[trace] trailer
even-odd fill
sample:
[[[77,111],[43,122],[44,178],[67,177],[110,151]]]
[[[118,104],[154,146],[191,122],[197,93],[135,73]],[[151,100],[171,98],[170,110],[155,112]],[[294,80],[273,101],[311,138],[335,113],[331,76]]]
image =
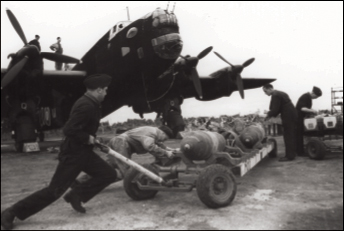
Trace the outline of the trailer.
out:
[[[145,200],[154,198],[159,191],[189,192],[196,188],[199,199],[210,208],[218,208],[228,206],[234,199],[236,195],[237,189],[236,177],[242,177],[263,159],[267,156],[276,157],[277,153],[277,144],[275,139],[268,139],[260,150],[253,150],[250,152],[244,152],[239,148],[229,146],[225,145],[220,151],[215,151],[214,146],[203,153],[208,156],[202,160],[194,160],[184,147],[189,147],[184,144],[179,150],[175,152],[175,157],[172,159],[167,159],[148,165],[140,165],[109,148],[103,146],[102,150],[107,153],[132,166],[126,173],[123,182],[125,190],[128,196],[134,200]],[[214,139],[215,135],[208,133],[213,139],[215,146],[221,146],[221,142],[225,142],[224,138],[218,138],[221,140]],[[197,142],[197,145],[204,145],[204,142]],[[212,155],[207,155],[210,151]]]
[[[343,115],[328,115],[326,116],[320,116],[312,118],[308,118],[304,119],[304,124],[305,128],[304,135],[307,141],[306,144],[306,151],[308,155],[311,159],[320,160],[324,159],[325,155],[327,151],[342,151],[343,146],[329,146],[325,144],[324,140],[336,140],[343,139]]]

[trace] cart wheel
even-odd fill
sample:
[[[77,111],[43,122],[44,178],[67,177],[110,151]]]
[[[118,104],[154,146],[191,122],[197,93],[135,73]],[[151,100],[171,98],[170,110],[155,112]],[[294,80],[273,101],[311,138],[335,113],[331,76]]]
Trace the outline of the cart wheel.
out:
[[[136,182],[138,181],[142,185],[147,185],[150,180],[148,177],[136,170],[132,168],[130,168],[126,173],[124,179],[124,188],[128,196],[132,198],[134,200],[145,200],[154,198],[155,196],[158,192],[157,190],[140,190]],[[149,165],[143,165],[145,168],[158,175],[158,172],[153,166]]]
[[[236,193],[237,189],[237,185],[233,174],[229,168],[219,164],[215,164],[209,166],[202,170],[197,181],[197,185],[196,186],[198,195],[200,199],[204,204],[210,208],[218,208],[226,206],[230,204],[234,200]]]
[[[273,143],[274,147],[273,150],[267,155],[271,158],[275,158],[277,157],[278,149],[277,142],[274,138],[270,138],[269,140],[268,138],[268,142]]]
[[[321,141],[313,138],[308,143],[306,149],[308,154],[311,159],[320,160],[324,159],[326,152],[326,148],[325,144]]]

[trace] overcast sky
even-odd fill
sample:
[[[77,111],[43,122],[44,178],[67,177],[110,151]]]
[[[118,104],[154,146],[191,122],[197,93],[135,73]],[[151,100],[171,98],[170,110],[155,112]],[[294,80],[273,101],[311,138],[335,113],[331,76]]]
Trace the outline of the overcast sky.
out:
[[[273,83],[275,88],[287,92],[295,104],[300,96],[304,93],[311,90],[314,85],[320,87],[324,93],[322,97],[313,102],[313,109],[331,109],[331,87],[343,87],[343,2],[209,2],[177,2],[175,12],[179,22],[181,35],[184,43],[182,54],[194,56],[209,46],[213,46],[215,50],[233,64],[241,64],[251,57],[255,57],[256,61],[242,72],[242,77],[273,78],[278,79]],[[49,51],[49,46],[56,41],[56,37],[61,36],[64,54],[75,57],[80,58],[113,26],[119,21],[127,19],[126,6],[130,8],[130,20],[135,20],[159,7],[166,9],[168,1],[130,2],[70,2],[23,2],[1,1],[1,67],[6,68],[9,62],[7,55],[20,49],[23,44],[11,25],[7,17],[6,8],[10,9],[18,19],[26,35],[28,41],[34,38],[34,34],[39,34],[42,51]],[[245,91],[245,101],[240,98],[237,91],[232,96],[209,102],[201,102],[194,99],[187,99],[182,107],[184,117],[205,116],[232,115],[238,113],[244,114],[268,109],[270,98],[264,95],[261,89]],[[211,52],[206,58],[202,59],[197,67],[200,75],[208,75],[221,68],[226,67],[225,63]],[[133,113],[131,108],[124,107],[109,116],[110,123],[124,121],[129,118],[139,118],[138,114]],[[45,69],[54,69],[54,62],[45,61]],[[155,114],[147,114],[145,118],[155,118]],[[173,9],[174,2],[170,2],[169,10]]]

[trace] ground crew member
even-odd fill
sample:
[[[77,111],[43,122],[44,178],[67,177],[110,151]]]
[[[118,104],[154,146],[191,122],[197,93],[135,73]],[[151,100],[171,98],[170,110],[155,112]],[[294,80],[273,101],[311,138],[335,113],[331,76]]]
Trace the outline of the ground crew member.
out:
[[[130,159],[133,153],[140,154],[150,153],[156,157],[156,163],[161,163],[161,159],[166,158],[171,159],[175,156],[173,153],[174,149],[168,148],[162,143],[173,136],[173,131],[168,127],[163,125],[159,127],[144,126],[133,129],[114,137],[109,142],[110,148],[126,157]],[[129,166],[112,156],[113,155],[108,154],[106,158],[106,162],[117,171],[117,180],[123,179],[125,173],[129,168]],[[82,175],[75,183],[76,185],[89,179],[91,177],[88,175]]]
[[[180,131],[184,131],[185,129],[185,123],[183,118],[182,115],[181,107],[179,106],[183,103],[183,99],[180,95],[180,97],[174,97],[176,98],[166,100],[164,105],[163,114],[164,122],[166,122],[167,126],[173,130],[173,132],[174,136],[169,138],[177,138]]]
[[[56,54],[61,54],[63,53],[63,49],[61,43],[61,38],[59,37],[57,37],[57,43],[52,44],[50,47],[51,50],[55,51]],[[62,62],[55,62],[55,69],[58,70],[62,70]]]
[[[28,44],[30,45],[34,45],[39,49],[37,50],[41,51],[41,47],[39,42],[40,36],[39,35],[35,35],[35,39],[31,40]]]
[[[263,86],[263,90],[267,96],[271,96],[270,111],[264,111],[267,115],[266,121],[271,117],[275,117],[281,114],[282,124],[284,131],[283,135],[286,149],[285,153],[287,154],[282,158],[278,161],[290,161],[294,159],[296,155],[296,142],[295,137],[297,117],[297,112],[294,106],[289,97],[286,93],[279,91],[275,90],[271,84],[267,84]]]
[[[314,86],[312,92],[309,92],[302,95],[299,99],[296,105],[296,108],[298,113],[297,132],[296,136],[297,148],[297,154],[300,156],[306,156],[305,152],[304,151],[304,141],[303,137],[304,129],[304,120],[307,115],[311,113],[316,114],[317,114],[317,111],[312,109],[312,99],[316,99],[322,96],[322,92],[320,88]]]
[[[82,207],[81,202],[86,203],[110,184],[116,181],[116,171],[112,168],[102,159],[98,155],[93,152],[96,134],[101,118],[101,103],[104,99],[107,93],[107,87],[110,83],[111,77],[107,75],[98,74],[87,77],[84,82],[87,89],[86,93],[76,101],[71,111],[69,119],[65,125],[63,132],[66,137],[61,146],[61,150],[59,154],[59,163],[52,179],[48,187],[36,192],[15,204],[3,212],[1,216],[1,224],[5,229],[10,230],[13,228],[13,222],[15,217],[24,220],[42,210],[62,196],[82,171],[92,176],[89,180],[77,186],[65,196],[65,200],[70,203],[77,212],[84,213],[87,211]]]

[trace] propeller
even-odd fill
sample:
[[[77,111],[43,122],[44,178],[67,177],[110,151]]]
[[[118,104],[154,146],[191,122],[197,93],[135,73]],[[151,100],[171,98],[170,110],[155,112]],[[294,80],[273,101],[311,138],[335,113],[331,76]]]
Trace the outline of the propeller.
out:
[[[21,39],[23,41],[24,45],[28,44],[24,33],[18,21],[12,12],[8,9],[6,9],[7,14],[10,21],[15,30]]]
[[[220,55],[219,53],[215,52],[214,52],[219,58],[231,66],[232,68],[233,73],[235,74],[236,84],[240,94],[241,98],[244,99],[244,90],[243,81],[241,75],[240,75],[244,68],[245,68],[253,63],[255,59],[253,58],[250,59],[246,61],[241,65],[233,65]]]
[[[6,74],[1,81],[1,90],[9,84],[17,75],[22,69],[24,67],[28,60],[28,58],[26,55],[25,57],[15,64]]]
[[[36,46],[28,44],[24,33],[18,21],[13,13],[8,9],[6,9],[7,14],[10,21],[13,27],[23,42],[25,46],[19,50],[16,54],[10,54],[7,58],[12,58],[12,62],[9,67],[8,71],[1,81],[1,89],[7,86],[10,82],[14,80],[15,78],[23,68],[30,58],[31,59],[44,58],[52,61],[64,63],[77,63],[81,62],[78,59],[65,55],[47,52],[40,52]],[[19,63],[15,61],[20,60]]]
[[[190,77],[193,82],[195,88],[197,93],[200,98],[203,98],[203,95],[202,88],[198,72],[196,68],[197,65],[200,59],[204,58],[206,56],[212,51],[213,47],[212,46],[207,48],[201,52],[195,57],[184,57],[180,55],[185,61],[185,64],[187,71],[190,71]]]

